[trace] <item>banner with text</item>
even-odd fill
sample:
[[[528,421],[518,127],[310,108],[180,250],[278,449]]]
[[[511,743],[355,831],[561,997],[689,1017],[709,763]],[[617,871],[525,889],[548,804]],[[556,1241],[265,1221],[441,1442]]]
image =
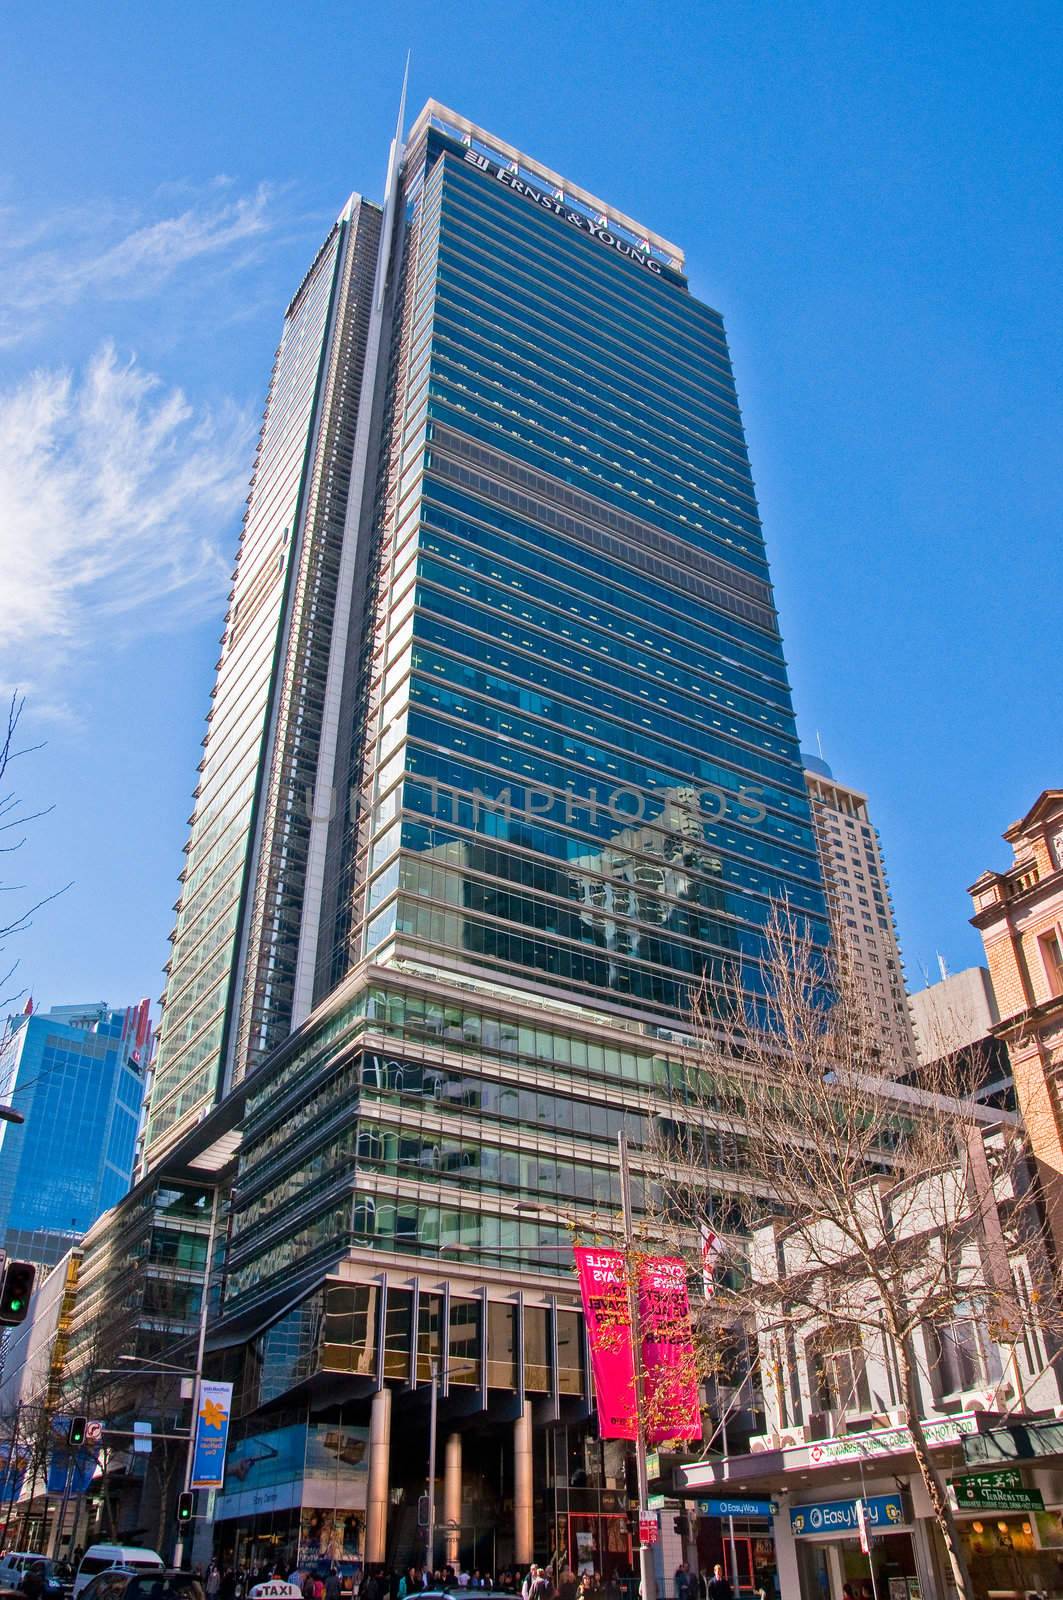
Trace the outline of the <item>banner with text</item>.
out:
[[[697,1369],[688,1299],[686,1266],[681,1258],[647,1257],[641,1262],[638,1283],[640,1331],[641,1335],[646,1436],[649,1444],[702,1438]]]
[[[601,1438],[635,1439],[637,1435],[633,1351],[625,1256],[623,1251],[576,1246],[574,1251],[588,1336],[594,1382]]]
[[[195,1437],[193,1463],[189,1487],[193,1489],[210,1488],[223,1488],[225,1472],[225,1460],[233,1387],[232,1382],[202,1381],[199,1386],[198,1406],[195,1421]]]

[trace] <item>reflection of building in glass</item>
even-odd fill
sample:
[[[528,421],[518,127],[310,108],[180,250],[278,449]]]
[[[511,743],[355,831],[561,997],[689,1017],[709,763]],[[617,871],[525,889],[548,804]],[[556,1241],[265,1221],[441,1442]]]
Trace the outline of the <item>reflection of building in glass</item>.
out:
[[[315,1426],[369,1428],[368,1477],[358,1548],[400,1567],[417,1554],[416,1499],[423,1490],[429,1380],[440,1369],[440,1558],[491,1568],[555,1548],[617,1574],[631,1557],[626,1465],[590,1437],[590,1382],[563,1221],[537,1203],[579,1215],[588,1229],[616,1212],[616,1133],[631,1137],[637,1205],[650,1097],[677,1070],[691,987],[738,972],[755,996],[770,905],[784,896],[825,942],[825,905],[770,579],[722,319],[689,293],[678,248],[434,103],[395,148],[383,209],[351,202],[286,314],[237,568],[189,846],[138,1205],[162,1182],[217,1183],[225,1201],[211,1368],[236,1384],[234,1438],[263,1437],[282,1413]],[[223,1518],[227,1551],[241,1563],[295,1548],[327,1504],[306,1473],[288,1497]]]

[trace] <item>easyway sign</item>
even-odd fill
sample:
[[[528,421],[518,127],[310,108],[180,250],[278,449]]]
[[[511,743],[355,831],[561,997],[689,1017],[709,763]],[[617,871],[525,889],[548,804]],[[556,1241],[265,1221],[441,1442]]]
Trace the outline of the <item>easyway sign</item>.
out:
[[[856,1500],[840,1500],[792,1507],[790,1511],[791,1526],[795,1536],[855,1532],[859,1530],[860,1520]],[[885,1495],[863,1499],[863,1525],[876,1533],[901,1524],[905,1520],[902,1501],[898,1495]]]
[[[701,1514],[714,1517],[763,1518],[772,1518],[778,1509],[777,1504],[769,1499],[747,1498],[712,1498],[697,1501],[697,1507]]]

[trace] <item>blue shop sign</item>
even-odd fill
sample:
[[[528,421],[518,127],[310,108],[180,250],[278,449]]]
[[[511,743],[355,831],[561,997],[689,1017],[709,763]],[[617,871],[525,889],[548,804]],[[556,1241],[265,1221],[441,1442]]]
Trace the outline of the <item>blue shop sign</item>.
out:
[[[792,1506],[790,1512],[792,1530],[795,1536],[834,1533],[858,1532],[856,1499]],[[903,1523],[905,1519],[903,1505],[899,1495],[884,1495],[866,1498],[863,1503],[866,1526],[877,1532],[883,1532]]]
[[[720,1517],[772,1518],[778,1509],[777,1504],[768,1499],[737,1498],[733,1499],[714,1499],[701,1500],[697,1502],[698,1510],[704,1515]]]

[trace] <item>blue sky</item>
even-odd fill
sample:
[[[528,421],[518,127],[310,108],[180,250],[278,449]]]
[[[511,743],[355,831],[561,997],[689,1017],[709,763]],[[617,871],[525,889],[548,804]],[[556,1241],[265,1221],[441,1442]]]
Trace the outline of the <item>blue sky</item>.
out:
[[[803,738],[814,749],[817,730],[837,775],[867,790],[883,838],[912,985],[941,950],[955,969],[979,957],[964,889],[985,866],[1004,863],[1001,830],[1062,775],[1060,760],[1059,283],[1052,239],[1060,208],[1059,6],[855,3],[583,4],[247,3],[67,4],[7,11],[0,68],[0,682],[28,689],[27,735],[48,742],[17,771],[28,804],[55,803],[0,878],[25,884],[24,900],[73,882],[9,948],[39,1003],[158,994],[224,601],[259,416],[284,306],[350,189],[379,198],[405,50],[412,47],[411,115],[433,94],[685,247],[694,291],[722,310],[729,328]]]

